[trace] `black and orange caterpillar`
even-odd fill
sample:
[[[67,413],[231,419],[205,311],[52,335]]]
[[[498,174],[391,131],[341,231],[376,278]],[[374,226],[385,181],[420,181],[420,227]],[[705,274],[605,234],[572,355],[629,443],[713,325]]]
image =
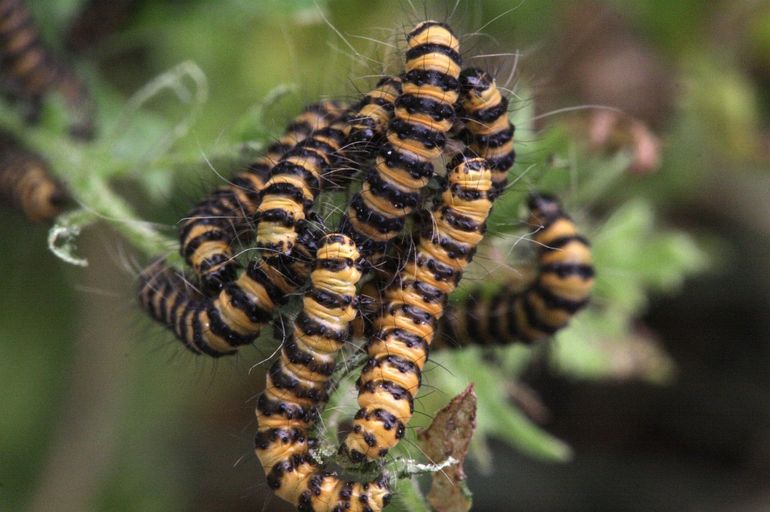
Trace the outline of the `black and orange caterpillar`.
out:
[[[341,116],[345,109],[344,105],[334,101],[325,101],[306,107],[301,114],[294,119],[281,138],[267,148],[267,153],[253,162],[246,171],[238,174],[225,186],[219,188],[207,196],[194,207],[180,224],[180,251],[186,262],[200,278],[204,290],[211,292],[219,291],[225,282],[231,281],[236,277],[239,266],[233,255],[233,242],[243,231],[244,241],[248,241],[248,223],[259,207],[262,192],[274,166],[282,157],[313,133],[325,128]]]
[[[467,68],[462,71],[460,78],[461,91],[459,116],[464,123],[465,130],[460,134],[466,143],[470,152],[489,161],[493,173],[494,195],[500,195],[506,188],[508,171],[514,164],[516,155],[513,144],[514,127],[509,118],[508,101],[498,88],[493,77],[485,71],[475,68]]]
[[[29,12],[21,0],[0,0],[0,67],[3,86],[10,95],[25,102],[30,107],[29,118],[34,122],[39,115],[40,107],[44,96],[56,90],[62,97],[74,118],[69,131],[74,138],[91,139],[94,133],[93,116],[93,104],[89,93],[85,85],[70,69],[54,58],[50,51],[41,41],[39,32],[32,19]]]
[[[442,320],[443,333],[437,346],[458,347],[474,344],[487,345],[512,343],[518,341],[530,343],[547,338],[566,326],[574,314],[587,305],[593,285],[595,272],[588,240],[579,233],[575,224],[563,211],[557,200],[552,196],[541,194],[531,194],[528,200],[530,211],[528,226],[535,231],[533,239],[537,246],[537,275],[527,288],[518,292],[504,288],[487,299],[477,290],[472,290],[463,302],[450,308]]]
[[[161,261],[157,261],[146,268],[139,276],[139,304],[153,319],[173,331],[186,348],[196,354],[218,357],[234,353],[237,349],[238,343],[212,329],[212,319],[209,313],[209,300],[185,281],[184,277]]]
[[[378,82],[373,90],[367,93],[356,106],[354,111],[350,114],[346,131],[346,151],[354,161],[364,161],[374,157],[387,130],[388,124],[393,116],[395,103],[402,92],[402,81],[400,77],[385,77]]]
[[[50,175],[47,162],[38,155],[25,148],[9,133],[0,131],[0,200],[24,212],[28,219],[32,221],[40,221],[51,220],[59,214],[66,199],[66,194],[62,185]]]
[[[441,156],[445,146],[447,133],[452,127],[455,116],[454,106],[458,98],[461,57],[459,53],[459,41],[447,25],[432,21],[421,23],[408,34],[405,72],[402,78],[402,92],[395,101],[395,113],[388,126],[385,142],[381,144],[375,160],[375,169],[367,174],[361,191],[355,194],[343,219],[342,231],[355,240],[363,254],[373,266],[387,250],[389,242],[403,230],[406,217],[421,205],[421,192],[435,172],[432,161]]]
[[[251,343],[258,337],[263,327],[271,321],[279,307],[305,283],[311,271],[319,237],[313,229],[301,226],[295,251],[304,255],[288,260],[284,258],[263,259],[251,262],[233,281],[225,283],[219,293],[211,298],[197,291],[176,271],[161,262],[154,263],[143,272],[139,280],[139,304],[154,319],[172,330],[184,346],[196,354],[217,357],[235,354],[240,347]],[[183,301],[174,308],[175,314],[160,315],[158,305],[173,302],[172,297]]]
[[[420,387],[422,370],[448,296],[456,287],[484,234],[486,220],[492,206],[489,193],[493,190],[490,168],[486,160],[479,158],[465,159],[461,154],[449,169],[441,196],[430,215],[424,220],[415,252],[407,255],[405,266],[396,274],[394,282],[384,291],[384,306],[373,324],[375,332],[365,347],[369,357],[357,382],[359,410],[354,419],[353,431],[347,436],[343,449],[353,461],[374,460],[383,456],[402,438],[413,413],[413,400]]]
[[[361,276],[360,255],[352,239],[340,234],[330,234],[319,243],[314,270],[311,275],[311,289],[305,294],[303,310],[295,321],[293,330],[284,341],[281,355],[268,372],[265,391],[260,395],[256,411],[258,429],[255,439],[255,452],[267,476],[268,484],[280,498],[296,506],[300,511],[329,512],[379,512],[387,506],[391,495],[389,478],[384,475],[369,483],[347,481],[319,465],[311,452],[316,442],[309,434],[327,397],[329,379],[335,367],[336,355],[350,337],[350,323],[356,315],[356,285]]]
[[[322,186],[339,183],[340,177],[335,177],[334,173],[344,155],[346,119],[338,119],[330,125],[313,133],[293,149],[284,154],[273,169],[268,180],[265,184],[255,218],[258,223],[257,229],[256,242],[265,257],[288,256],[295,247],[300,225],[307,219],[309,213]]]

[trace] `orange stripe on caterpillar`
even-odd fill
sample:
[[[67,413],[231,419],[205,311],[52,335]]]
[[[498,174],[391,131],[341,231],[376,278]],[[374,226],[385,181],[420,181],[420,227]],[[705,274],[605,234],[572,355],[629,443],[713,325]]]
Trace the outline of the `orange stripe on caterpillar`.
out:
[[[445,186],[430,218],[425,220],[415,252],[406,256],[406,262],[384,294],[384,307],[372,326],[375,332],[366,346],[369,358],[358,381],[360,409],[354,419],[354,428],[345,440],[344,449],[354,461],[373,460],[383,456],[402,438],[413,413],[413,400],[419,389],[421,375],[435,331],[438,319],[442,316],[447,296],[454,290],[484,234],[486,220],[492,205],[488,194],[492,190],[491,173],[486,160],[478,158],[465,159],[461,156],[448,171]]]
[[[235,279],[239,266],[233,255],[233,242],[242,234],[242,242],[248,242],[252,231],[248,229],[251,217],[257,212],[261,199],[260,195],[274,165],[285,154],[312,134],[326,127],[340,117],[345,106],[333,101],[327,101],[308,106],[292,122],[278,141],[268,146],[267,153],[254,161],[246,172],[239,173],[228,184],[217,189],[198,203],[180,224],[180,251],[185,260],[200,278],[204,290],[210,293],[220,291],[224,283]]]
[[[380,511],[388,504],[390,497],[390,482],[386,475],[367,483],[347,481],[321,467],[310,452],[316,441],[308,437],[310,429],[317,420],[319,410],[326,400],[328,383],[334,369],[336,354],[350,336],[350,323],[356,315],[356,285],[361,276],[359,252],[352,240],[342,234],[330,234],[320,242],[314,269],[311,275],[311,288],[304,297],[303,310],[295,321],[292,333],[284,340],[281,356],[268,372],[266,389],[259,399],[256,411],[258,431],[255,437],[255,452],[265,472],[268,484],[277,496],[303,510],[320,512],[345,511],[367,512]]]
[[[360,191],[352,199],[342,223],[342,230],[356,241],[364,256],[374,265],[386,253],[389,244],[403,229],[406,217],[421,205],[421,191],[434,173],[432,161],[442,154],[446,140],[446,133],[451,127],[455,116],[454,105],[458,99],[460,65],[459,42],[447,25],[429,21],[421,23],[407,36],[406,71],[402,78],[402,91],[396,100],[394,115],[388,126],[385,139],[376,156],[374,170],[369,172]]]
[[[30,221],[43,221],[52,220],[61,212],[61,208],[66,198],[66,194],[61,184],[51,176],[47,162],[37,154],[25,148],[8,132],[0,131],[0,200],[22,211]]]
[[[532,237],[536,244],[538,274],[524,290],[516,292],[506,288],[486,298],[478,291],[472,291],[462,304],[451,307],[442,321],[443,336],[437,346],[444,347],[459,347],[474,344],[485,345],[513,343],[517,341],[529,343],[545,339],[567,326],[572,317],[588,304],[594,281],[595,272],[588,240],[581,235],[572,219],[564,213],[555,197],[543,194],[531,194],[528,203],[531,211],[528,221],[529,227],[536,231]]]

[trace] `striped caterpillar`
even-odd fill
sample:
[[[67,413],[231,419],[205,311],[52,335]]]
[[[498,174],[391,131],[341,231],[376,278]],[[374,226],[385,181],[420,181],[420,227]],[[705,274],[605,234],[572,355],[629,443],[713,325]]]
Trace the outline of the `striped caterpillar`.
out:
[[[32,20],[29,12],[21,0],[0,0],[0,69],[5,87],[11,95],[25,102],[30,109],[30,119],[34,121],[38,118],[43,97],[53,91],[58,92],[66,103],[74,119],[70,127],[70,133],[74,138],[89,139],[93,137],[93,106],[89,92],[83,83],[71,70],[55,59],[41,41],[39,32]]]
[[[341,116],[344,106],[331,100],[306,107],[300,115],[296,117],[279,140],[269,146],[266,153],[250,165],[248,171],[239,173],[225,186],[219,188],[207,196],[194,207],[180,225],[180,251],[185,260],[200,278],[204,289],[209,292],[219,291],[225,282],[232,281],[236,276],[239,266],[233,255],[232,245],[242,227],[257,212],[261,199],[260,195],[274,165],[288,152],[313,133],[324,128]]]
[[[38,155],[26,149],[9,133],[0,131],[0,200],[9,204],[24,212],[28,219],[32,221],[41,221],[54,219],[59,213],[67,195],[62,186],[52,178],[48,169],[48,164]]]
[[[231,353],[233,350],[225,339],[211,332],[209,319],[205,306],[205,299],[195,291],[188,287],[181,276],[161,262],[156,262],[145,269],[139,277],[140,284],[139,301],[140,305],[153,319],[171,329],[190,351],[215,357]]]
[[[408,255],[406,264],[396,276],[393,284],[384,291],[384,307],[374,322],[375,333],[366,346],[369,358],[357,383],[359,410],[355,417],[353,430],[347,437],[343,448],[354,461],[373,460],[383,456],[402,438],[413,413],[413,400],[420,386],[422,370],[448,295],[454,290],[484,233],[486,220],[492,205],[488,195],[492,189],[491,172],[485,159],[477,158],[466,159],[461,155],[447,173],[446,184],[430,218],[424,222],[415,253]]]
[[[255,452],[266,473],[268,484],[279,497],[305,511],[326,512],[348,511],[355,512],[377,512],[387,506],[391,495],[388,477],[384,475],[372,482],[364,483],[343,480],[335,473],[326,470],[312,457],[311,450],[317,441],[309,437],[309,430],[317,420],[318,412],[327,398],[327,385],[334,369],[336,354],[350,337],[350,323],[356,315],[356,285],[361,276],[359,252],[351,239],[340,234],[330,234],[320,242],[314,269],[311,275],[311,287],[304,297],[303,310],[294,323],[293,331],[284,342],[280,357],[268,371],[266,388],[259,398],[256,410],[258,429],[255,439]]]
[[[489,161],[493,173],[492,178],[494,186],[493,196],[501,195],[507,184],[507,173],[514,163],[516,154],[513,145],[514,127],[509,119],[507,98],[502,95],[491,75],[485,71],[475,68],[467,68],[462,71],[460,78],[461,89],[460,116],[465,123],[465,131],[461,135],[467,144],[470,152]]]
[[[295,148],[284,155],[274,168],[263,190],[261,202],[257,210],[257,245],[266,256],[279,255],[288,256],[294,247],[298,233],[298,227],[306,218],[324,181],[331,183],[335,181],[332,174],[345,142],[345,120],[339,120],[331,125],[314,133]]]
[[[378,82],[373,90],[368,93],[356,106],[356,111],[350,114],[346,134],[346,150],[355,160],[362,161],[374,157],[383,137],[386,133],[388,124],[392,117],[396,100],[402,92],[402,80],[398,77],[385,77]]]
[[[543,194],[531,194],[527,202],[531,212],[528,220],[529,228],[536,230],[532,238],[537,245],[537,276],[525,290],[516,293],[505,288],[487,299],[481,298],[479,293],[472,291],[464,303],[450,309],[442,320],[443,340],[441,345],[454,346],[501,344],[523,341],[529,343],[544,339],[566,326],[573,315],[587,305],[593,285],[595,271],[593,267],[589,242],[580,234],[571,218],[564,213],[556,198]]]
[[[407,35],[408,50],[406,56],[405,73],[402,78],[402,92],[396,100],[394,116],[388,126],[385,142],[381,145],[375,161],[375,169],[366,176],[362,189],[352,199],[342,223],[342,231],[354,240],[370,264],[376,264],[378,258],[385,254],[389,242],[403,230],[406,216],[417,208],[421,201],[421,192],[434,172],[432,161],[442,155],[446,140],[446,134],[452,126],[455,114],[454,107],[458,97],[458,82],[461,60],[459,52],[459,42],[447,25],[431,21],[421,23]]]
[[[215,357],[235,354],[240,346],[246,345],[254,341],[264,325],[270,322],[279,305],[284,302],[288,294],[296,292],[301,284],[287,277],[286,273],[280,268],[261,260],[249,264],[235,281],[227,283],[216,297],[207,297],[191,289],[178,273],[161,262],[157,262],[144,270],[139,280],[139,304],[152,318],[172,330],[185,347],[194,353]]]

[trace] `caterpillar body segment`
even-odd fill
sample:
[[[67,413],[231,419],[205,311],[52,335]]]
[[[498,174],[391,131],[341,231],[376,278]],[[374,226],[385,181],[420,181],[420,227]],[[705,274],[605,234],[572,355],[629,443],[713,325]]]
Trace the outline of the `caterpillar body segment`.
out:
[[[344,449],[353,461],[374,460],[383,456],[402,438],[413,413],[413,400],[419,390],[422,370],[448,295],[454,290],[483,236],[486,220],[492,205],[489,196],[493,188],[490,169],[484,159],[459,157],[455,166],[449,168],[441,198],[434,207],[430,221],[424,223],[415,251],[407,256],[406,265],[396,274],[394,282],[384,291],[384,306],[373,324],[374,333],[366,347],[369,357],[358,381],[360,409],[354,419],[354,428],[345,440]]]
[[[326,402],[328,381],[334,369],[337,352],[349,338],[351,322],[356,315],[356,285],[361,276],[360,255],[353,241],[342,234],[330,234],[320,242],[311,276],[311,287],[304,297],[303,310],[295,321],[292,333],[284,342],[280,357],[268,372],[266,389],[259,399],[256,411],[258,430],[255,439],[255,452],[267,476],[267,483],[279,497],[303,510],[320,512],[345,511],[370,512],[383,510],[390,498],[390,485],[386,475],[368,483],[345,481],[334,473],[327,471],[317,463],[310,452],[317,442],[309,436],[309,430],[317,420],[319,408]]]
[[[374,265],[386,253],[389,242],[403,230],[406,217],[420,206],[421,192],[434,173],[432,161],[441,156],[446,142],[446,135],[452,126],[455,114],[454,107],[459,94],[459,79],[461,60],[459,52],[459,42],[447,25],[430,21],[419,24],[407,37],[406,71],[402,77],[402,91],[395,101],[393,118],[388,126],[385,138],[376,156],[374,169],[366,176],[361,191],[353,197],[343,220],[342,230],[356,241],[365,257]]]
[[[39,102],[44,94],[48,92],[56,82],[58,70],[48,51],[42,44],[38,30],[32,20],[29,12],[20,0],[1,0],[0,5],[0,49],[1,53],[0,62],[2,66],[4,78],[15,93],[27,98],[31,101]]]
[[[339,182],[341,176],[335,177],[333,173],[345,143],[345,135],[346,121],[340,120],[333,124],[314,133],[295,148],[285,154],[272,170],[271,175],[262,192],[262,199],[257,211],[256,217],[259,223],[257,229],[257,245],[268,258],[274,255],[289,255],[294,247],[297,237],[297,224],[305,220],[322,186],[327,183],[333,184]]]
[[[326,128],[344,113],[344,105],[332,100],[307,106],[292,122],[281,137],[267,148],[267,153],[250,164],[247,171],[239,173],[225,186],[220,187],[200,201],[180,224],[180,247],[182,256],[200,278],[204,289],[211,294],[221,290],[223,284],[234,279],[240,266],[233,256],[233,243],[241,234],[244,241],[248,241],[250,232],[248,227],[251,217],[256,214],[261,200],[261,193],[273,167],[284,155],[312,134]]]
[[[14,97],[25,102],[30,109],[29,118],[33,121],[37,121],[44,96],[52,92],[58,92],[64,100],[74,119],[70,127],[70,133],[74,138],[89,139],[93,137],[93,105],[91,96],[84,83],[66,66],[55,58],[41,40],[39,32],[32,19],[29,12],[21,0],[0,0],[0,77],[6,90]]]
[[[311,272],[319,237],[317,231],[301,225],[296,250],[297,257],[278,257],[269,261],[264,259],[251,262],[235,280],[224,283],[219,293],[212,297],[206,297],[197,292],[193,292],[179,275],[167,273],[157,278],[162,285],[157,300],[162,296],[169,296],[173,293],[185,297],[184,310],[195,314],[187,319],[191,323],[183,330],[176,323],[172,325],[146,305],[151,303],[152,296],[147,295],[154,289],[145,287],[148,278],[143,278],[140,293],[140,302],[155,320],[172,328],[186,347],[196,353],[216,357],[233,354],[242,346],[253,342],[266,324],[270,323],[279,307],[304,284]],[[154,272],[151,267],[145,272],[149,276],[159,272]]]
[[[465,141],[470,152],[489,161],[493,172],[494,196],[503,192],[507,184],[507,173],[515,162],[514,137],[515,128],[509,118],[508,108],[509,104],[508,100],[498,88],[493,77],[485,71],[475,68],[468,68],[463,70],[460,77],[461,93],[459,104],[459,117],[464,121],[465,129],[461,136]]]
[[[22,211],[29,220],[34,222],[51,220],[59,214],[66,199],[66,194],[62,186],[50,174],[47,163],[38,155],[21,146],[19,142],[7,132],[0,131],[0,200]]]
[[[533,239],[537,245],[537,275],[530,285],[522,291],[503,290],[485,299],[481,293],[472,291],[463,303],[450,309],[442,321],[442,330],[445,334],[440,346],[459,347],[474,344],[487,345],[512,343],[517,341],[529,343],[547,338],[566,326],[574,315],[588,304],[595,276],[589,242],[579,233],[575,224],[564,212],[554,197],[542,194],[532,194],[528,201],[531,212],[528,221],[529,227],[535,231]]]
[[[374,89],[368,93],[364,97],[356,106],[355,111],[350,114],[346,131],[346,151],[353,159],[360,162],[374,157],[378,147],[387,130],[387,126],[393,116],[395,102],[402,92],[402,81],[400,77],[385,77],[379,81]]]
[[[208,300],[186,284],[182,276],[159,260],[146,268],[139,277],[139,305],[152,318],[172,331],[188,350],[198,355],[202,354],[212,357],[218,357],[235,353],[236,349],[227,339],[212,331],[210,318],[207,308]]]

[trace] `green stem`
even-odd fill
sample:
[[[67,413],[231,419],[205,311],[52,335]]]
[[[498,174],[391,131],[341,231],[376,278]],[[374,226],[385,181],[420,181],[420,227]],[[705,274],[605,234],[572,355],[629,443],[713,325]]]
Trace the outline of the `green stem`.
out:
[[[50,162],[52,172],[65,183],[71,198],[83,208],[81,213],[73,212],[54,227],[49,238],[52,246],[57,246],[60,240],[65,239],[70,244],[74,236],[83,228],[97,220],[105,221],[135,247],[148,257],[171,255],[171,264],[179,264],[176,254],[176,241],[161,234],[150,224],[142,220],[128,203],[111,189],[105,179],[130,168],[132,163],[116,159],[97,144],[78,144],[48,130],[25,126],[12,111],[0,107],[0,126],[11,133],[30,149],[42,155]],[[84,260],[64,257],[61,252],[54,250],[60,257],[73,264],[84,265]]]

